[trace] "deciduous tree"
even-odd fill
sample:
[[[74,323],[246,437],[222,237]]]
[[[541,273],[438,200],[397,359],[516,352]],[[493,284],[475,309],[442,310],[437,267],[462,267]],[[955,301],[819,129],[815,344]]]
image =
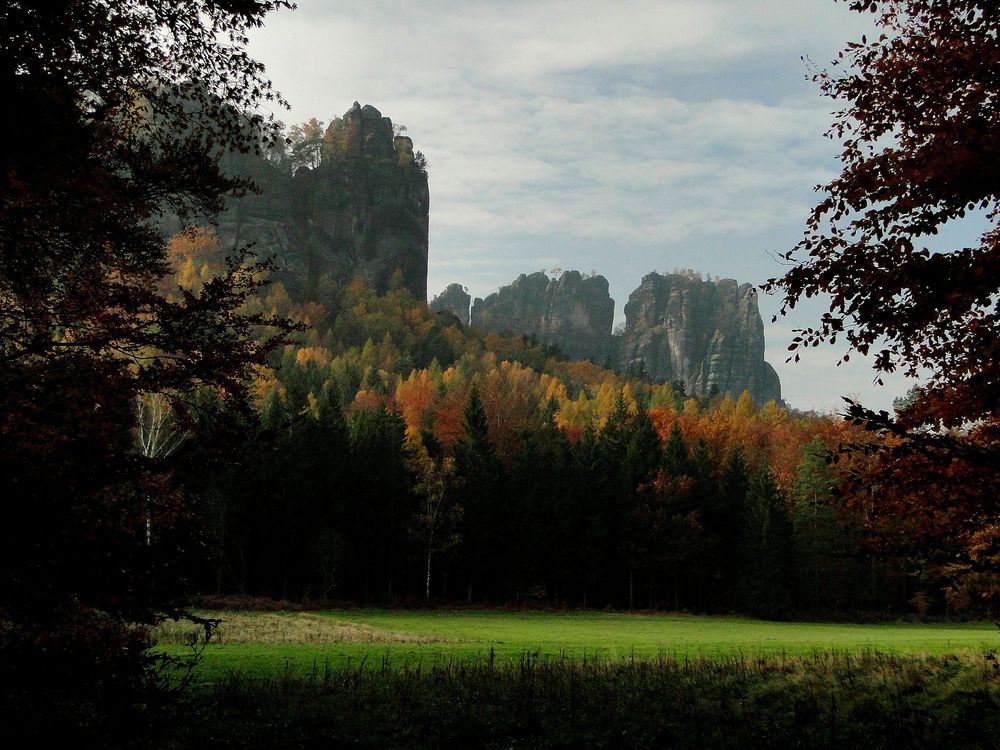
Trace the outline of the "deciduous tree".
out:
[[[141,393],[185,393],[201,386],[242,401],[247,392],[247,374],[278,340],[259,334],[265,324],[279,336],[288,328],[280,321],[240,313],[241,304],[260,286],[265,265],[245,255],[232,258],[221,275],[170,300],[158,292],[157,281],[173,269],[155,219],[168,210],[188,219],[218,210],[224,192],[238,185],[222,176],[217,163],[223,152],[254,149],[278,136],[260,113],[263,104],[279,102],[259,64],[246,55],[247,32],[284,1],[229,0],[100,2],[95,0],[53,3],[29,0],[5,4],[0,14],[0,84],[5,100],[0,176],[0,491],[6,519],[0,532],[0,643],[3,684],[30,687],[89,685],[88,698],[135,686],[145,676],[147,625],[178,611],[185,588],[184,562],[199,547],[183,490],[131,448],[135,399]]]
[[[830,68],[813,75],[823,94],[842,104],[827,135],[842,142],[842,173],[822,188],[822,197],[810,215],[802,241],[784,257],[793,264],[784,276],[770,280],[765,288],[783,294],[783,313],[806,297],[827,293],[831,305],[816,326],[799,331],[791,350],[844,338],[852,351],[873,355],[877,372],[929,373],[928,382],[898,418],[851,403],[848,414],[873,428],[896,433],[892,454],[883,455],[880,473],[918,481],[924,475],[946,491],[919,495],[927,515],[947,514],[948,523],[927,525],[952,539],[963,538],[967,562],[998,558],[998,450],[1000,431],[1000,191],[996,177],[1000,151],[1000,7],[982,0],[851,0],[851,10],[873,16],[878,28],[874,35],[849,44]],[[946,249],[930,249],[927,239],[977,211],[991,225],[980,236]],[[914,511],[905,498],[897,497],[896,509]]]
[[[454,458],[443,454],[440,444],[426,431],[422,436],[414,436],[409,439],[408,465],[414,476],[414,493],[420,498],[421,506],[411,522],[410,533],[418,539],[425,566],[424,600],[429,601],[431,597],[432,563],[434,555],[448,550],[460,542],[459,525],[463,510],[454,500],[449,484],[455,469]]]

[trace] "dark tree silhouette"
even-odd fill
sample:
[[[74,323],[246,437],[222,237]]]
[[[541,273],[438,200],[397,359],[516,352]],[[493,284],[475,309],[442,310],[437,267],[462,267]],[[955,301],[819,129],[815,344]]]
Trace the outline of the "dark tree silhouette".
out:
[[[822,198],[811,214],[803,239],[784,258],[794,263],[784,276],[770,280],[764,288],[783,294],[782,314],[804,297],[828,293],[831,305],[816,327],[799,331],[790,350],[845,338],[853,351],[873,355],[877,372],[931,373],[913,402],[897,415],[872,411],[852,402],[847,413],[856,421],[896,435],[873,465],[888,513],[927,517],[921,526],[965,550],[962,566],[975,577],[1000,563],[998,450],[1000,431],[1000,192],[996,178],[1000,149],[1000,7],[981,0],[855,0],[849,4],[855,12],[872,14],[878,26],[877,36],[849,44],[830,68],[813,76],[824,94],[844,104],[827,135],[843,143],[841,174],[822,188]],[[967,246],[932,252],[925,242],[948,224],[979,211],[993,226]],[[986,588],[996,594],[1000,587],[991,582]]]
[[[266,13],[288,3],[248,0],[6,3],[0,15],[0,82],[5,100],[0,176],[0,491],[6,516],[0,535],[0,658],[5,686],[63,689],[83,684],[90,700],[142,684],[148,675],[147,626],[180,611],[188,562],[201,552],[185,493],[156,460],[132,451],[135,398],[142,393],[186,394],[201,386],[236,402],[245,400],[247,375],[290,330],[285,322],[239,312],[243,303],[259,286],[266,264],[243,253],[230,259],[226,271],[196,294],[185,290],[169,301],[157,291],[158,280],[170,271],[164,240],[156,226],[157,216],[168,211],[187,219],[215,212],[225,192],[239,186],[219,173],[218,160],[225,152],[257,150],[279,134],[259,111],[269,103],[280,103],[259,65],[244,53],[247,30],[260,25]]]

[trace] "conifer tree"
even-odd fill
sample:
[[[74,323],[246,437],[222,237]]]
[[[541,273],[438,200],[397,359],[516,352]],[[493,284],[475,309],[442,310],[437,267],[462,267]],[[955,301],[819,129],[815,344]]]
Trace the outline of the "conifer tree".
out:
[[[728,454],[720,480],[718,514],[713,519],[717,542],[719,578],[716,589],[719,600],[717,606],[734,610],[738,600],[738,593],[743,584],[743,574],[742,565],[744,556],[747,497],[751,472],[740,446],[735,444]]]
[[[668,437],[664,450],[664,468],[670,476],[679,476],[689,474],[688,451],[679,423],[675,422]]]
[[[470,388],[463,414],[464,437],[454,446],[456,480],[460,487],[460,503],[464,508],[464,541],[461,551],[468,577],[466,595],[469,600],[481,594],[495,596],[502,583],[508,550],[509,517],[504,503],[503,468],[489,439],[489,425],[478,389],[475,384]]]
[[[793,528],[784,498],[778,489],[769,468],[760,467],[751,477],[747,493],[744,534],[745,542],[743,550],[745,574],[742,592],[745,605],[752,614],[768,617],[779,617],[787,613],[792,601]]]

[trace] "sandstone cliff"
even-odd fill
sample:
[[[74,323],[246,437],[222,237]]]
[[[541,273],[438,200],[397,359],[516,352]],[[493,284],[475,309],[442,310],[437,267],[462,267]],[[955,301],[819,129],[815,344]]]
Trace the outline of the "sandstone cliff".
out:
[[[446,311],[455,315],[464,326],[469,324],[471,296],[467,293],[462,285],[457,283],[452,283],[440,294],[436,296],[428,304],[429,309],[434,312]]]
[[[780,384],[776,371],[764,360],[764,333],[754,286],[729,279],[706,281],[692,275],[651,273],[644,277],[640,286],[631,294],[625,308],[626,326],[618,346],[620,369],[644,372],[653,380],[681,380],[689,394],[706,394],[714,387],[720,392],[737,396],[747,389],[758,403],[781,399]]]
[[[614,316],[614,301],[610,298],[608,282],[603,276],[583,277],[578,271],[565,271],[557,281],[540,272],[520,276],[511,284],[484,299],[476,299],[472,308],[471,325],[490,330],[534,335],[540,342],[556,346],[572,359],[589,359],[602,366],[612,360],[611,330]]]
[[[421,162],[414,158],[412,140],[394,135],[392,121],[370,105],[362,107],[357,103],[341,118],[334,119],[316,145],[316,162],[292,172],[285,163],[237,156],[232,169],[253,177],[262,192],[231,200],[218,221],[218,232],[224,246],[253,242],[258,253],[274,255],[281,269],[280,277],[292,293],[314,298],[324,280],[344,281],[360,274],[368,285],[384,293],[398,270],[401,282],[419,299],[426,299],[429,197],[426,173]]]
[[[623,372],[643,373],[654,381],[682,381],[688,394],[703,395],[715,390],[737,397],[746,389],[759,404],[781,399],[780,382],[773,368],[764,359],[764,333],[754,287],[728,279],[708,281],[689,274],[646,275],[625,306],[626,323],[622,335],[611,336],[614,308],[604,277],[583,278],[577,271],[567,271],[556,281],[541,272],[522,276],[485,299],[475,299],[470,320],[474,326],[493,331],[534,335],[542,342],[558,346],[571,359],[590,359],[600,365],[610,364]]]

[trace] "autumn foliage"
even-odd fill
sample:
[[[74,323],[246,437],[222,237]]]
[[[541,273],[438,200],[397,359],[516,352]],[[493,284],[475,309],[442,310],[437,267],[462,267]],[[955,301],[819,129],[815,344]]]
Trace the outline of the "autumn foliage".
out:
[[[1000,590],[993,582],[1000,519],[997,439],[1000,399],[1000,224],[996,174],[1000,148],[1000,87],[996,74],[1000,59],[1000,12],[994,3],[977,0],[850,2],[851,10],[873,16],[877,32],[848,45],[831,67],[813,76],[823,94],[842,104],[828,135],[842,144],[842,173],[822,188],[822,197],[809,218],[803,239],[785,258],[794,264],[783,277],[771,280],[767,287],[784,295],[784,310],[817,293],[829,295],[830,307],[816,327],[800,331],[791,349],[845,338],[852,351],[873,355],[876,370],[927,378],[914,399],[897,414],[876,413],[852,403],[848,412],[855,421],[883,434],[890,449],[871,459],[872,473],[857,485],[869,484],[880,518],[887,516],[918,531],[929,547],[944,545],[951,562],[937,562],[953,572],[958,589],[967,584],[980,595],[995,596]],[[984,220],[989,227],[965,245],[932,250],[928,239],[971,218]]]
[[[213,525],[216,571],[199,585],[224,592],[344,599],[372,603],[436,600],[743,611],[780,616],[799,608],[825,611],[906,606],[911,573],[907,558],[891,554],[876,565],[857,541],[861,515],[833,493],[858,461],[827,465],[825,453],[861,441],[865,430],[837,418],[797,413],[775,403],[757,405],[748,394],[690,396],[677,384],[655,383],[562,358],[526,337],[484,333],[431,313],[402,286],[379,296],[356,280],[327,295],[313,313],[315,324],[274,357],[252,386],[261,417],[257,427],[264,442],[239,449],[239,468],[197,479]],[[251,304],[293,318],[302,307],[277,283]],[[768,529],[784,528],[785,539],[768,535]]]

